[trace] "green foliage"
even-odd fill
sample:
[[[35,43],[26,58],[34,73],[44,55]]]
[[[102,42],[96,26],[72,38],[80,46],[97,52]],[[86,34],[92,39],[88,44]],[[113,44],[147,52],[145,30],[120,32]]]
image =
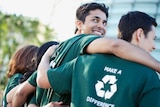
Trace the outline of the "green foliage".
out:
[[[9,60],[14,52],[16,51],[16,49],[22,46],[29,44],[33,44],[39,46],[43,43],[50,40],[53,40],[54,38],[55,33],[53,29],[49,28],[50,27],[41,23],[36,19],[33,20],[33,19],[20,15],[20,16],[4,14],[1,11],[0,13],[0,76],[0,85],[4,85],[5,83],[5,81],[2,82],[2,77],[4,80],[3,76],[5,76],[8,66]]]

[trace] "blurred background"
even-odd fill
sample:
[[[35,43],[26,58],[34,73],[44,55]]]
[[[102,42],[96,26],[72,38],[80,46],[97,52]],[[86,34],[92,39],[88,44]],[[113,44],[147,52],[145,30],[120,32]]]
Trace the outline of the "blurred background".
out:
[[[62,41],[74,36],[75,25],[74,24],[75,16],[75,12],[77,8],[81,4],[88,2],[93,2],[105,3],[109,8],[109,18],[107,28],[107,36],[111,37],[116,38],[117,34],[117,28],[118,22],[121,16],[129,11],[136,10],[144,12],[152,16],[157,19],[158,25],[156,35],[157,36],[156,43],[156,50],[151,53],[156,59],[160,61],[160,4],[160,0],[0,0],[0,107],[1,105],[1,99],[4,88],[7,82],[6,73],[8,65],[8,62],[13,53],[19,48],[27,44],[34,44],[39,46],[47,41],[52,40]]]

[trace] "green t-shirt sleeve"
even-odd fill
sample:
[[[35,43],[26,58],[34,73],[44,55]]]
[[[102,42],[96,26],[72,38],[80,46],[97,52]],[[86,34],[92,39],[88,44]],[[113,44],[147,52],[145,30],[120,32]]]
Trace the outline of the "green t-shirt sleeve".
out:
[[[74,64],[75,60],[73,60],[69,62],[64,64],[59,67],[53,69],[53,68],[48,70],[47,74],[48,76],[49,81],[51,86],[54,90],[56,92],[60,94],[67,94],[71,92],[72,77],[72,73],[74,68]]]
[[[36,87],[37,85],[36,81],[37,75],[37,71],[35,71],[28,79],[27,81],[33,86]]]
[[[96,39],[101,38],[100,36],[94,35],[87,35],[85,36],[80,40],[79,41],[80,46],[81,44],[81,49],[80,54],[86,54],[86,48],[90,43]]]

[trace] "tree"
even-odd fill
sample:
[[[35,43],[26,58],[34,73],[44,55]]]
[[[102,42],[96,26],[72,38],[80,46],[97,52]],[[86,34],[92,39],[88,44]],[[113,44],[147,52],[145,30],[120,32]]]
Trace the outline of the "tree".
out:
[[[53,29],[52,29],[48,26],[43,24],[38,21],[38,19],[33,19],[19,15],[21,16],[17,16],[14,14],[11,15],[7,14],[3,14],[1,11],[0,13],[0,20],[1,18],[0,25],[0,81],[1,85],[5,86],[6,80],[5,75],[8,68],[9,59],[10,59],[12,55],[16,50],[18,48],[27,44],[33,44],[39,46],[43,43],[47,41],[52,40],[54,39],[56,34]],[[2,80],[3,78],[3,82]]]

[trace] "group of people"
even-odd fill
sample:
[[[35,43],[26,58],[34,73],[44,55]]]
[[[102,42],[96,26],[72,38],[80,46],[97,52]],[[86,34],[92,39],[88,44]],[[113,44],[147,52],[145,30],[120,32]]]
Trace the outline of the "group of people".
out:
[[[27,66],[19,66],[27,69],[18,69],[18,64],[16,69],[12,70],[12,62],[9,66],[10,70],[8,74],[10,74],[10,79],[4,93],[3,107],[20,107],[26,105],[29,107],[71,107],[98,107],[96,106],[105,107],[150,107],[151,105],[155,107],[160,107],[160,81],[157,74],[160,73],[160,62],[153,58],[150,54],[155,48],[154,41],[156,37],[156,29],[157,23],[155,19],[144,12],[134,11],[129,12],[122,16],[118,25],[118,39],[116,39],[105,37],[107,30],[106,28],[108,19],[108,8],[102,3],[91,2],[83,4],[76,10],[76,19],[75,23],[76,25],[75,36],[67,40],[60,43],[56,42],[48,42],[40,47],[35,47],[35,51],[27,53],[30,50],[23,51],[23,54],[19,55],[14,54],[17,58],[12,57],[11,61],[22,63],[22,62]],[[28,59],[30,62],[26,62]],[[30,66],[33,69],[29,69]]]

